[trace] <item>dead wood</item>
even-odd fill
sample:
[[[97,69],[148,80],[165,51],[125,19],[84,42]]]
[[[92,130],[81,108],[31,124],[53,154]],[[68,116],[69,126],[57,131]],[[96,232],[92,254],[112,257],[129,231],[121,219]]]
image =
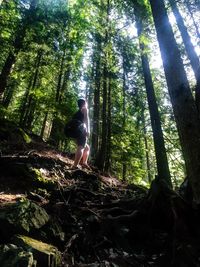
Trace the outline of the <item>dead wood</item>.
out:
[[[138,217],[139,212],[138,210],[134,210],[132,213],[125,215],[116,216],[114,217],[110,215],[107,216],[107,218],[109,221],[122,222],[126,222],[131,220],[134,224],[134,217],[135,219],[137,215]]]
[[[9,195],[9,199],[15,199],[11,185],[15,184],[14,188],[18,193],[19,187],[25,183],[25,179],[30,175],[31,186],[35,177],[29,171],[35,169],[40,179],[46,178],[44,187],[37,186],[31,189],[24,186],[22,194],[24,198],[28,198],[44,208],[55,224],[48,225],[30,234],[38,238],[60,246],[59,248],[63,253],[63,266],[77,267],[82,266],[100,267],[105,266],[118,266],[122,267],[137,266],[153,266],[157,267],[172,266],[189,266],[200,267],[200,262],[199,258],[200,252],[199,240],[200,236],[200,216],[198,208],[194,208],[191,203],[169,188],[163,180],[157,178],[152,182],[150,190],[134,185],[128,186],[112,177],[101,176],[96,172],[83,170],[73,171],[68,170],[72,161],[65,155],[49,147],[45,149],[45,145],[32,147],[24,151],[17,151],[12,155],[0,157],[1,182],[4,186],[1,190],[3,195]],[[23,170],[19,176],[18,170]],[[62,240],[57,241],[62,235]]]

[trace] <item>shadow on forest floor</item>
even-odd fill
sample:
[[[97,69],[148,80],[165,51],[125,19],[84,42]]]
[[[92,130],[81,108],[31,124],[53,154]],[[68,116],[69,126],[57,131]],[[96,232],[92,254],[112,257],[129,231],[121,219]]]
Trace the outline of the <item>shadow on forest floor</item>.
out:
[[[106,177],[96,170],[70,170],[72,160],[67,153],[63,153],[48,145],[41,140],[31,140],[21,130],[11,123],[4,121],[0,127],[0,230],[1,237],[0,256],[0,266],[40,266],[44,267],[49,266],[111,267],[173,266],[200,266],[199,221],[199,209],[195,209],[175,192],[167,188],[166,184],[156,180],[152,184],[150,190],[133,184],[129,185],[121,182],[113,177]],[[14,255],[11,260],[7,255]]]

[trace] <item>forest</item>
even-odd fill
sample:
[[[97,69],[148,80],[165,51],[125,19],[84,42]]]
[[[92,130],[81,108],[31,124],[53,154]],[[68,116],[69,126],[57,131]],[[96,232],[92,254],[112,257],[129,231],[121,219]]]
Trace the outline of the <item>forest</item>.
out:
[[[200,230],[198,224],[200,220],[200,55],[200,0],[0,0],[0,194],[0,263],[2,267],[12,266],[31,267],[87,266],[91,267],[162,266],[200,266]],[[76,101],[81,98],[87,99],[90,124],[90,134],[88,141],[90,148],[89,164],[91,169],[70,170],[73,162],[76,145],[73,139],[65,137],[64,127],[78,109]],[[40,240],[43,245],[35,244],[33,240]]]

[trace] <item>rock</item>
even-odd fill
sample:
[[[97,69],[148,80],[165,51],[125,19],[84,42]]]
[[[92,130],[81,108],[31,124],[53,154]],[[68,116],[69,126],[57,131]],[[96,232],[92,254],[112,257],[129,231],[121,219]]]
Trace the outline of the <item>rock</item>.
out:
[[[32,177],[32,180],[35,187],[41,188],[52,191],[51,190],[55,189],[56,185],[55,180],[51,178],[46,177],[44,173],[46,171],[41,168],[40,169],[34,168],[29,168],[29,172]]]
[[[21,247],[28,252],[32,252],[33,256],[37,263],[36,267],[60,267],[61,265],[61,254],[58,249],[54,246],[48,244],[31,238],[30,237],[18,235],[14,239],[14,243]]]
[[[9,121],[5,119],[0,119],[0,140],[2,141],[6,141],[10,144],[18,144],[22,145],[24,144],[28,144],[32,141],[31,140],[30,136],[26,133],[13,122]]]
[[[17,247],[17,246],[13,244],[9,244],[7,245],[1,245],[0,248],[0,266],[5,267],[35,267],[36,265],[36,263],[33,258],[33,254],[32,253],[28,251],[24,251],[21,247]]]
[[[56,184],[55,179],[47,177],[43,173],[41,168],[38,169],[31,166],[36,164],[36,159],[31,159],[27,157],[22,158],[8,157],[0,157],[0,190],[4,191],[10,189],[18,192],[31,191],[41,189],[52,190],[56,188]]]
[[[2,206],[0,208],[0,232],[3,236],[15,233],[25,234],[37,229],[41,228],[44,225],[49,221],[49,217],[46,211],[45,210],[34,203],[26,199],[24,199],[14,203],[10,203]]]
[[[43,227],[42,226],[41,231],[42,237],[43,237],[53,244],[58,245],[58,246],[62,244],[65,240],[65,234],[60,224],[56,218],[51,218],[47,224]]]

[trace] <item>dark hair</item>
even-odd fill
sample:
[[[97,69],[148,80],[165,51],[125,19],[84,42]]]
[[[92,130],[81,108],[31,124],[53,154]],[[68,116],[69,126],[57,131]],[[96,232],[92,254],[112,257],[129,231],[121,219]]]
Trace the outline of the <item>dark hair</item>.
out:
[[[82,108],[85,103],[86,103],[85,99],[80,99],[76,102],[78,103],[78,107],[81,108]]]

